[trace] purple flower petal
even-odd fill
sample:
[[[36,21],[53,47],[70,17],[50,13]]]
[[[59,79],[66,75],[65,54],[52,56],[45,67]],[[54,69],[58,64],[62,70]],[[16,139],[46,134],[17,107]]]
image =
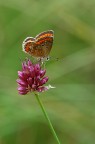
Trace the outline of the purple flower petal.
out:
[[[27,93],[28,92],[23,92],[19,91],[19,94],[22,95],[26,95]]]
[[[35,74],[38,75],[39,75],[40,70],[40,66],[41,65],[37,64],[34,66]]]
[[[29,59],[27,63],[28,66],[32,66],[32,63]]]
[[[42,87],[40,87],[36,90],[39,92],[43,92],[48,90],[48,88],[44,86]]]
[[[27,70],[28,66],[27,68],[26,62],[23,62],[22,65],[22,70]]]
[[[19,94],[22,94],[23,95],[28,93],[28,89],[27,91],[26,87],[19,86],[18,89]]]
[[[40,71],[40,65],[39,64],[35,64],[34,68],[35,66],[35,71]]]
[[[39,73],[41,78],[45,75],[46,71],[47,70],[40,70],[40,72]]]
[[[16,80],[19,85],[23,86],[27,86],[27,83],[24,81],[20,79],[18,79]]]
[[[23,79],[23,72],[22,71],[18,71],[18,74],[19,78]]]
[[[25,79],[29,78],[30,74],[30,72],[28,71],[23,71],[23,79],[27,80]]]
[[[30,70],[30,74],[32,78],[35,77],[35,72],[33,66]]]
[[[18,86],[18,91],[27,91],[26,88],[27,87],[24,87],[20,86],[19,88]]]
[[[32,84],[32,88],[35,92],[37,86],[34,84]]]
[[[34,79],[30,77],[27,79],[28,86],[29,85],[31,87],[34,81]]]
[[[40,81],[40,76],[36,76],[35,79],[35,84],[39,85]]]
[[[48,80],[49,78],[48,77],[44,77],[40,82],[39,85],[41,86],[45,84]]]

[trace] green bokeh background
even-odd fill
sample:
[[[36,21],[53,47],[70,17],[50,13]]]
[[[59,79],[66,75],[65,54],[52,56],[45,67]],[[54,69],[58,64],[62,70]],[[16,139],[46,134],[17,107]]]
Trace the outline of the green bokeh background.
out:
[[[25,96],[19,96],[17,90],[17,86],[16,82],[17,76],[17,71],[21,69],[21,63],[20,59],[24,60],[26,56],[27,57],[31,58],[22,52],[22,41],[28,36],[35,36],[39,33],[43,31],[51,29],[54,30],[55,34],[54,43],[50,55],[53,58],[63,58],[63,60],[55,61],[52,59],[46,63],[47,74],[49,77],[49,83],[57,88],[52,89],[44,93],[40,94],[41,99],[46,109],[55,129],[60,140],[62,144],[95,144],[95,0],[46,0],[0,0],[0,144],[55,144],[56,142],[52,134],[40,108],[35,98],[32,93]]]

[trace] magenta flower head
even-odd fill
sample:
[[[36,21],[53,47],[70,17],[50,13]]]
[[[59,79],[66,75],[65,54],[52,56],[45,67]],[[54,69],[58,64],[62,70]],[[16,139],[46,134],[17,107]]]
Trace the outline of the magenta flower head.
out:
[[[19,94],[24,95],[28,93],[29,92],[42,92],[47,90],[52,87],[50,85],[48,86],[44,86],[48,80],[49,78],[46,76],[44,76],[46,72],[46,70],[42,70],[40,64],[34,64],[29,60],[25,61],[22,63],[22,71],[18,71],[18,75],[19,79],[17,79],[18,86],[18,90]]]

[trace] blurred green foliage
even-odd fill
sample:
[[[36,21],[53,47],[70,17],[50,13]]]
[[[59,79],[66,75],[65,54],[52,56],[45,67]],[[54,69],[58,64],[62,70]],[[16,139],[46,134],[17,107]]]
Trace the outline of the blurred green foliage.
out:
[[[50,78],[48,83],[56,87],[55,89],[52,89],[40,95],[43,102],[50,118],[62,144],[95,144],[95,0],[50,0],[46,1],[42,0],[1,0],[0,3],[0,144],[54,144],[56,143],[54,139],[48,126],[47,122],[42,113],[39,106],[36,101],[35,97],[31,94],[24,96],[19,96],[17,90],[17,86],[16,82],[17,76],[17,71],[21,69],[21,64],[20,59],[24,60],[28,56],[22,52],[22,41],[28,36],[34,36],[43,31],[51,29],[55,32],[54,44],[50,55],[55,58],[57,57],[65,59],[58,61],[51,60],[47,62],[46,66],[47,70],[47,74]]]

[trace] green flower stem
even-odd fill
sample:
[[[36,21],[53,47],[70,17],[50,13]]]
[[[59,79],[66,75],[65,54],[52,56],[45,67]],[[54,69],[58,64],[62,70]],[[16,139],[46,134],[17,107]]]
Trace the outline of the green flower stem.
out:
[[[50,128],[52,132],[52,133],[54,136],[58,144],[61,144],[54,129],[50,120],[44,107],[40,99],[38,94],[36,92],[35,94],[36,98],[43,112],[43,113],[47,120]]]

